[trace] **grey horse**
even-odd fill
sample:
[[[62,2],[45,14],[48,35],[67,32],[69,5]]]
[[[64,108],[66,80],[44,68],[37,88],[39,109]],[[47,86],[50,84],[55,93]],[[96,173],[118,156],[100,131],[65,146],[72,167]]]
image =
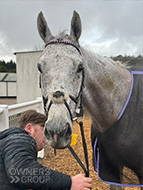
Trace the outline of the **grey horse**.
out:
[[[38,31],[45,44],[45,47],[41,56],[38,62],[38,68],[40,72],[40,82],[45,111],[47,115],[47,121],[45,127],[45,134],[48,140],[49,145],[57,149],[65,148],[71,143],[73,117],[80,108],[81,105],[91,115],[93,125],[95,130],[102,134],[106,133],[117,121],[121,111],[123,108],[130,92],[131,83],[132,79],[130,71],[126,69],[124,65],[119,62],[115,62],[111,59],[97,55],[83,48],[79,44],[79,40],[81,33],[81,21],[78,13],[74,11],[71,23],[70,36],[63,32],[56,36],[53,36],[41,11],[39,14],[37,21]],[[109,189],[120,190],[120,186],[111,185]],[[128,159],[125,154],[126,160],[122,163],[123,167]],[[122,146],[126,146],[126,142],[122,141]],[[143,147],[141,142],[139,150]],[[140,133],[143,134],[143,127]],[[139,178],[140,173],[137,174]]]

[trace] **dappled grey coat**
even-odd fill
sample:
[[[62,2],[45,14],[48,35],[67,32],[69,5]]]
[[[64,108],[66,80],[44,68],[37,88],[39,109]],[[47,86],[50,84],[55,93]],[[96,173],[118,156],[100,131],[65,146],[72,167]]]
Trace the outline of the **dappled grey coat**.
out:
[[[70,176],[49,169],[44,167],[40,164],[37,161],[36,143],[34,139],[24,130],[19,128],[15,128],[13,129],[8,129],[2,132],[0,132],[0,190],[25,190],[29,189],[52,190],[66,190],[70,189],[71,185],[71,180]]]

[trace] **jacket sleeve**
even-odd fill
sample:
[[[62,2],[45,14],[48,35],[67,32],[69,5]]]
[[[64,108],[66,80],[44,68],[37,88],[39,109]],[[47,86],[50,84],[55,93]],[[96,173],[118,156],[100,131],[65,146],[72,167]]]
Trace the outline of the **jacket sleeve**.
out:
[[[37,157],[35,140],[27,134],[19,134],[17,135],[13,135],[7,139],[7,143],[6,141],[4,148],[3,146],[3,156],[5,167],[6,172],[9,179],[9,182],[12,183],[22,189],[27,188],[33,189],[48,190],[69,190],[71,187],[71,177],[62,173],[55,171],[52,170],[42,166],[38,161],[37,163]]]

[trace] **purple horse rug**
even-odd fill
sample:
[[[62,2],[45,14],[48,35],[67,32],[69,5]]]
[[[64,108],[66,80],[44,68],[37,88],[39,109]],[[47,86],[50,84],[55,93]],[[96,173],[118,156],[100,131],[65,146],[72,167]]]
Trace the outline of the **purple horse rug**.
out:
[[[116,123],[105,132],[103,134],[96,130],[94,126],[92,126],[91,134],[96,134],[91,136],[94,155],[93,156],[93,163],[96,171],[100,180],[106,183],[114,185],[127,186],[134,186],[143,187],[143,71],[130,71],[132,76],[132,80],[130,92],[128,98],[120,115]]]

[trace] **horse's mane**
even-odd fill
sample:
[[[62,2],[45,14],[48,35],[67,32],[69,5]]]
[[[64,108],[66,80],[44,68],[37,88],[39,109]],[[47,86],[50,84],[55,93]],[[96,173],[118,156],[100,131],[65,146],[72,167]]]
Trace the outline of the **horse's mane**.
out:
[[[82,48],[83,54],[84,52],[85,57],[87,57],[87,53],[89,57],[96,62],[97,62],[104,65],[107,64],[116,66],[120,68],[126,69],[127,64],[125,63],[120,62],[122,61],[114,61],[112,58],[104,56],[99,55],[99,54],[92,51],[90,51],[86,49]]]

